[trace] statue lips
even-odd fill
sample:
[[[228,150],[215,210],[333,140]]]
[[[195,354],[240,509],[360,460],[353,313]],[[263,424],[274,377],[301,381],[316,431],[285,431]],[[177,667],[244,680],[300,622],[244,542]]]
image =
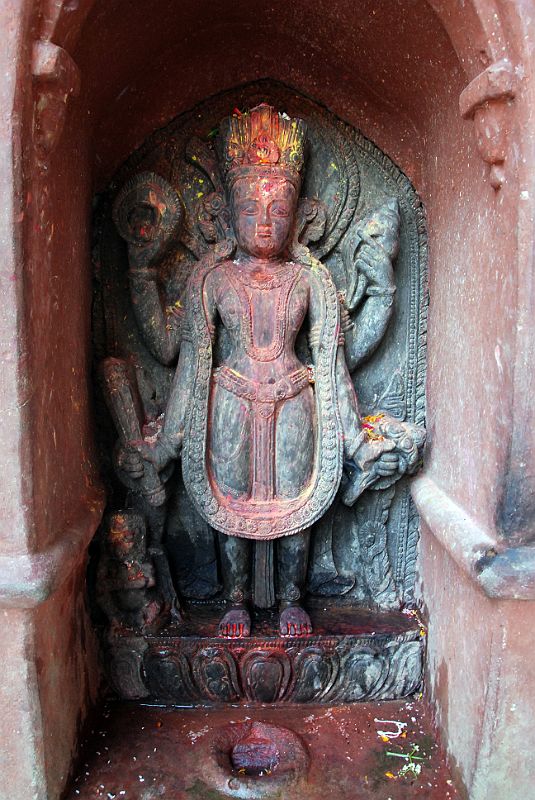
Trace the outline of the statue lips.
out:
[[[272,241],[272,234],[271,229],[263,229],[261,230],[257,230],[256,234],[256,238],[259,244],[261,245],[265,243],[266,245]]]
[[[257,226],[255,233],[255,244],[259,256],[270,254],[273,247],[273,239],[271,226]]]

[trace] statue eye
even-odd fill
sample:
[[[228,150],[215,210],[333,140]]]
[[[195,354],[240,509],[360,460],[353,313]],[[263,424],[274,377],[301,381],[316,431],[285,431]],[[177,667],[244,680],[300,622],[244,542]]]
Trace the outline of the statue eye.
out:
[[[273,216],[284,217],[289,216],[289,209],[286,205],[280,204],[274,204],[271,210]]]
[[[258,207],[256,203],[250,203],[242,205],[240,209],[240,213],[247,215],[256,215],[258,212]]]

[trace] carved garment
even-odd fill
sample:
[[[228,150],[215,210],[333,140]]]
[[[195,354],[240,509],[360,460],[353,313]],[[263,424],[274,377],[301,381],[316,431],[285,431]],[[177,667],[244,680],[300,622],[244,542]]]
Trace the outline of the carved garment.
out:
[[[254,539],[271,539],[295,533],[310,526],[325,512],[335,496],[342,474],[343,434],[336,377],[336,363],[340,329],[337,294],[329,272],[316,260],[311,265],[289,264],[260,280],[233,262],[218,264],[213,258],[200,263],[192,275],[188,295],[188,319],[185,345],[178,369],[190,384],[188,395],[180,394],[186,406],[181,423],[178,394],[171,398],[165,433],[172,438],[182,423],[184,432],[182,458],[185,487],[200,514],[215,528],[227,534]],[[314,350],[314,385],[310,384],[308,371],[295,355],[295,339],[312,308],[319,345]],[[218,324],[226,328],[231,344],[230,353],[223,364],[214,364],[213,343]],[[356,399],[351,413],[357,418]]]

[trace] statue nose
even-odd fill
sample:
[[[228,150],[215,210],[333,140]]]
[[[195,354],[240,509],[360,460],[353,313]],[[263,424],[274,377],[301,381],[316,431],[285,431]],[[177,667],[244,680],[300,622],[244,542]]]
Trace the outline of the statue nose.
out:
[[[269,209],[266,207],[260,209],[259,222],[259,227],[263,228],[270,227],[271,223],[271,218]]]

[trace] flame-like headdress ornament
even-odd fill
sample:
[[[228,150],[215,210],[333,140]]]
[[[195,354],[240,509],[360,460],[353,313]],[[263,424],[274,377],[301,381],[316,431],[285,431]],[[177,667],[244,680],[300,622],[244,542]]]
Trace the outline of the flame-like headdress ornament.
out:
[[[229,188],[236,179],[252,171],[257,174],[260,169],[268,174],[278,174],[285,177],[296,185],[300,184],[300,173],[304,163],[306,136],[306,123],[300,119],[292,119],[266,104],[261,104],[248,112],[226,118],[221,122],[218,146],[221,163]]]

